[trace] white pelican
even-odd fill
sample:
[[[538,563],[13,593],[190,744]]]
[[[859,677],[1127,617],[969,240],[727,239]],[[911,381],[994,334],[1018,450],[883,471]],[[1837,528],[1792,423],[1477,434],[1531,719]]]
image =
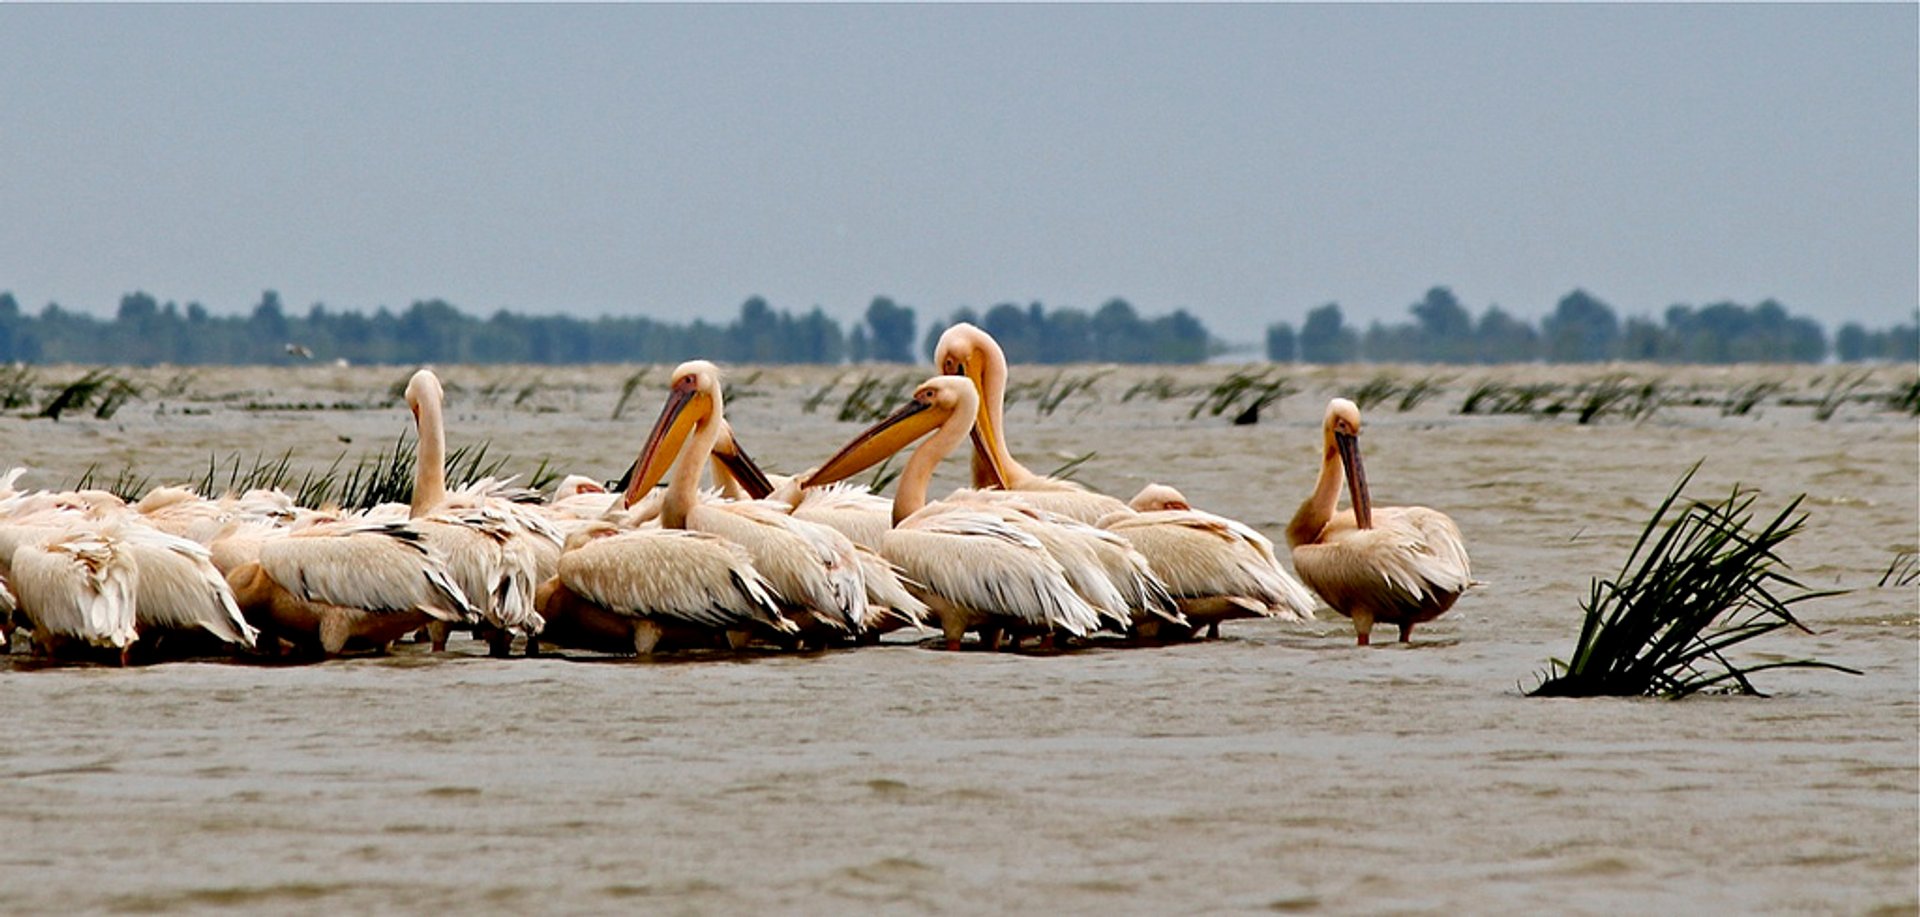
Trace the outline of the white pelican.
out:
[[[80,644],[116,651],[121,665],[125,665],[138,635],[134,603],[138,586],[138,567],[122,542],[93,528],[77,529],[53,538],[21,544],[11,558],[11,582],[21,613],[28,619],[36,649],[47,656],[61,656],[69,645]]]
[[[1205,625],[1213,638],[1221,621],[1235,618],[1265,616],[1291,620],[1311,620],[1314,600],[1305,588],[1279,563],[1270,540],[1241,522],[1193,509],[1178,491],[1166,485],[1150,484],[1129,502],[1130,511],[1110,514],[1099,525],[1125,538],[1147,556],[1179,607],[1195,626]]]
[[[939,620],[948,649],[957,649],[967,629],[995,635],[1004,628],[1085,635],[1101,625],[1101,614],[1069,584],[1062,566],[1039,541],[990,505],[970,503],[927,503],[927,493],[935,468],[972,430],[980,401],[971,384],[962,378],[936,377],[920,385],[907,405],[858,436],[804,481],[806,486],[836,482],[867,468],[930,432],[931,436],[915,449],[900,476],[891,514],[895,525],[881,540],[881,554],[921,587],[919,595]]]
[[[833,528],[851,541],[865,584],[868,602],[862,634],[870,642],[891,631],[907,625],[923,626],[929,609],[909,591],[903,572],[885,560],[877,548],[891,526],[892,501],[857,485],[842,482],[802,490],[799,477],[771,476],[765,473],[737,443],[730,423],[720,420],[721,433],[712,454],[714,473],[723,494],[733,500],[763,500],[768,505],[783,507],[793,518]]]
[[[998,487],[1019,493],[1023,500],[1039,508],[1089,524],[1127,507],[1117,498],[1092,491],[1077,483],[1036,474],[1014,459],[1005,439],[1004,400],[1009,368],[1003,351],[989,333],[964,321],[951,326],[939,337],[934,358],[942,374],[964,376],[972,382],[981,401],[975,429],[975,454],[973,458],[973,481],[976,488]]]
[[[695,359],[675,368],[670,394],[636,464],[623,499],[629,508],[672,471],[659,518],[665,529],[688,529],[715,535],[745,547],[788,615],[794,618],[804,636],[857,635],[863,627],[867,604],[866,586],[850,539],[832,528],[794,518],[783,508],[757,502],[703,502],[698,498],[699,481],[721,435],[724,412],[719,369],[710,362]]]
[[[751,627],[768,627],[787,634],[794,631],[744,547],[708,534],[674,529],[623,530],[608,522],[589,522],[569,536],[554,578],[541,586],[535,601],[548,626],[531,641],[645,655],[675,645],[706,645],[715,634],[724,633],[729,645],[742,646]]]
[[[256,561],[241,564],[227,575],[240,609],[268,641],[284,638],[331,656],[340,653],[354,639],[378,649],[432,621],[459,622],[477,615],[458,586],[451,579],[443,562],[427,547],[420,532],[404,523],[337,522],[317,525],[260,543]]]
[[[1367,645],[1375,621],[1399,625],[1400,642],[1408,642],[1413,626],[1432,619],[1449,610],[1462,592],[1475,584],[1460,532],[1448,516],[1427,507],[1372,507],[1359,445],[1362,418],[1355,403],[1337,397],[1328,404],[1323,427],[1323,453],[1319,475],[1312,495],[1299,508],[1286,530],[1295,566],[1301,578],[1335,610],[1353,620],[1359,645]],[[1335,512],[1343,476],[1351,493],[1351,510]]]
[[[561,549],[558,539],[547,534],[551,527],[533,533],[518,525],[509,505],[492,506],[484,496],[470,495],[462,501],[450,502],[445,479],[446,442],[443,411],[444,393],[438,377],[429,369],[420,369],[410,380],[404,396],[416,422],[418,441],[414,486],[408,512],[416,527],[444,559],[448,570],[467,600],[483,619],[481,628],[493,657],[506,656],[515,637],[537,634],[545,622],[534,609],[534,587],[552,573]],[[447,624],[438,621],[428,627],[435,651],[445,650]]]

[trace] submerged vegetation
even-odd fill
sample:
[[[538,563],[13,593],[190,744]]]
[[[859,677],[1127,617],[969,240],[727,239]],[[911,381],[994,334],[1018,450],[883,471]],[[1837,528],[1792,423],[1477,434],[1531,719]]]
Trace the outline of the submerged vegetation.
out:
[[[1589,597],[1581,603],[1585,618],[1574,653],[1566,660],[1553,660],[1551,674],[1529,694],[1550,697],[1634,696],[1683,697],[1706,690],[1761,695],[1748,676],[1763,670],[1787,667],[1819,667],[1859,674],[1838,665],[1812,660],[1775,661],[1746,665],[1729,659],[1726,652],[1747,641],[1787,627],[1808,630],[1792,613],[1791,605],[1836,593],[1810,591],[1781,572],[1785,567],[1775,550],[1800,530],[1807,517],[1796,514],[1804,497],[1797,497],[1766,523],[1755,526],[1755,493],[1736,486],[1727,498],[1715,503],[1680,498],[1699,465],[1688,471],[1654,512],[1615,580],[1594,580]]]
[[[248,459],[236,451],[223,458],[209,456],[205,475],[187,485],[203,496],[214,497],[260,489],[279,489],[289,494],[299,506],[364,510],[386,503],[407,503],[412,499],[417,443],[404,433],[387,449],[349,461],[344,451],[323,469],[293,470],[291,449],[276,456],[259,453]],[[447,480],[457,487],[487,478],[500,480],[513,475],[518,485],[540,491],[559,477],[546,460],[521,475],[507,469],[509,457],[490,458],[489,441],[451,449],[446,461]],[[110,477],[103,477],[97,465],[86,468],[73,489],[102,489],[132,503],[153,488],[154,480],[129,463]]]

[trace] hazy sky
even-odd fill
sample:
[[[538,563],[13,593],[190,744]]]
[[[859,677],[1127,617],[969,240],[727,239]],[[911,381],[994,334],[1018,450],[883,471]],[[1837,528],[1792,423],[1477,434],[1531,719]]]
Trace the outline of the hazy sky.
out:
[[[923,319],[1006,300],[1090,307],[1118,294],[1150,314],[1185,306],[1230,340],[1337,300],[1351,321],[1400,320],[1429,285],[1448,284],[1474,313],[1491,303],[1536,318],[1577,285],[1630,314],[1657,313],[1670,304],[1777,298],[1797,313],[1884,326],[1908,319],[1920,292],[1920,5],[783,6],[0,6],[0,286],[35,311],[48,301],[109,315],[127,290],[238,313],[274,287],[291,307],[369,308],[440,296],[467,310],[732,316],[747,295],[853,318],[878,293],[918,308]]]

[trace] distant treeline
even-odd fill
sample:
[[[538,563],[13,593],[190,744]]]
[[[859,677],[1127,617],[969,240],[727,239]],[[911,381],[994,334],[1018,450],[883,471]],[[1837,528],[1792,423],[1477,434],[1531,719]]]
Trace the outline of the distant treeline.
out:
[[[252,364],[341,359],[355,364],[673,362],[693,358],[762,363],[919,362],[929,357],[938,334],[954,321],[973,321],[995,336],[1015,363],[1197,363],[1225,349],[1199,320],[1184,310],[1147,318],[1118,297],[1092,311],[1003,303],[979,313],[965,307],[921,330],[914,310],[883,296],[874,298],[859,321],[846,328],[817,306],[802,314],[775,309],[759,296],[747,299],[730,321],[675,324],[642,317],[533,316],[502,310],[481,319],[438,299],[415,302],[405,310],[335,311],[316,303],[302,315],[289,314],[274,291],[267,291],[246,316],[214,316],[198,303],[161,302],[143,291],[125,295],[110,321],[48,303],[37,315],[23,312],[11,293],[0,292],[0,362],[111,364]],[[1309,311],[1299,329],[1282,322],[1267,328],[1266,357],[1277,362],[1431,362],[1444,363],[1587,362],[1617,359],[1692,363],[1920,360],[1920,321],[1872,331],[1848,322],[1832,338],[1811,318],[1795,317],[1772,300],[1750,307],[1729,303],[1668,309],[1662,321],[1638,317],[1621,320],[1608,305],[1580,290],[1567,294],[1537,327],[1494,306],[1475,320],[1446,287],[1435,287],[1410,308],[1412,322],[1350,328],[1333,302]]]
[[[1266,335],[1266,356],[1275,362],[1341,363],[1358,362],[1478,363],[1643,361],[1667,363],[1820,362],[1831,356],[1841,360],[1920,361],[1920,319],[1888,329],[1871,331],[1852,321],[1842,326],[1830,343],[1823,327],[1811,318],[1793,316],[1772,299],[1751,307],[1728,302],[1698,307],[1671,305],[1660,321],[1636,316],[1622,321],[1610,306],[1580,289],[1566,294],[1536,328],[1492,305],[1476,320],[1446,287],[1435,287],[1409,309],[1414,321],[1391,326],[1376,320],[1363,331],[1347,325],[1336,302],[1309,311],[1298,331],[1287,322],[1270,325]]]

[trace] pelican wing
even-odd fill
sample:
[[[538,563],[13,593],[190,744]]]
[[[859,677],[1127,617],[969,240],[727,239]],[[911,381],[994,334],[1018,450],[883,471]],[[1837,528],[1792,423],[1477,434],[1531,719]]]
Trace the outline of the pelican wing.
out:
[[[1061,566],[1040,541],[997,514],[964,510],[920,511],[889,533],[882,542],[882,554],[930,591],[958,605],[983,612],[1016,618],[1032,625],[1057,628],[1079,636],[1099,628],[1102,615],[1072,588]]]
[[[137,638],[135,603],[138,586],[138,569],[120,541],[92,531],[79,531],[43,544],[25,544],[17,549],[12,560],[13,586],[21,609],[32,622],[35,630],[82,640],[94,645],[125,648]]]
[[[1379,591],[1383,586],[1387,599],[1410,610],[1431,599],[1457,594],[1473,584],[1464,544],[1455,525],[1444,514],[1422,507],[1375,508],[1372,529],[1353,527],[1350,514],[1343,514],[1330,523],[1319,544],[1298,546],[1294,551],[1295,564],[1302,576],[1322,591]]]
[[[746,548],[755,566],[771,586],[776,596],[789,605],[807,608],[851,631],[858,631],[865,613],[866,591],[859,566],[852,555],[853,543],[835,529],[793,518],[784,507],[760,502],[697,505],[687,516],[691,528],[718,536]]]
[[[129,524],[120,532],[139,571],[135,614],[140,629],[203,630],[227,642],[250,648],[257,644],[258,631],[243,618],[227,580],[214,566],[209,549],[194,541],[142,525]]]
[[[794,628],[781,614],[770,589],[745,549],[715,536],[686,530],[653,529],[627,532],[593,539],[560,556],[556,575],[568,589],[610,612],[647,617],[668,617],[707,627],[726,628],[759,621],[787,631]]]
[[[450,621],[473,620],[476,612],[450,576],[442,559],[433,555],[419,530],[402,523],[346,523],[314,527],[263,543],[258,558],[264,572],[294,596],[303,600],[375,612],[423,611],[436,619]]]
[[[1314,601],[1312,595],[1281,565],[1269,540],[1242,523],[1197,510],[1162,510],[1108,519],[1108,530],[1130,541],[1147,559],[1173,596],[1181,598],[1220,596],[1248,598],[1274,616],[1291,619],[1311,620]]]

